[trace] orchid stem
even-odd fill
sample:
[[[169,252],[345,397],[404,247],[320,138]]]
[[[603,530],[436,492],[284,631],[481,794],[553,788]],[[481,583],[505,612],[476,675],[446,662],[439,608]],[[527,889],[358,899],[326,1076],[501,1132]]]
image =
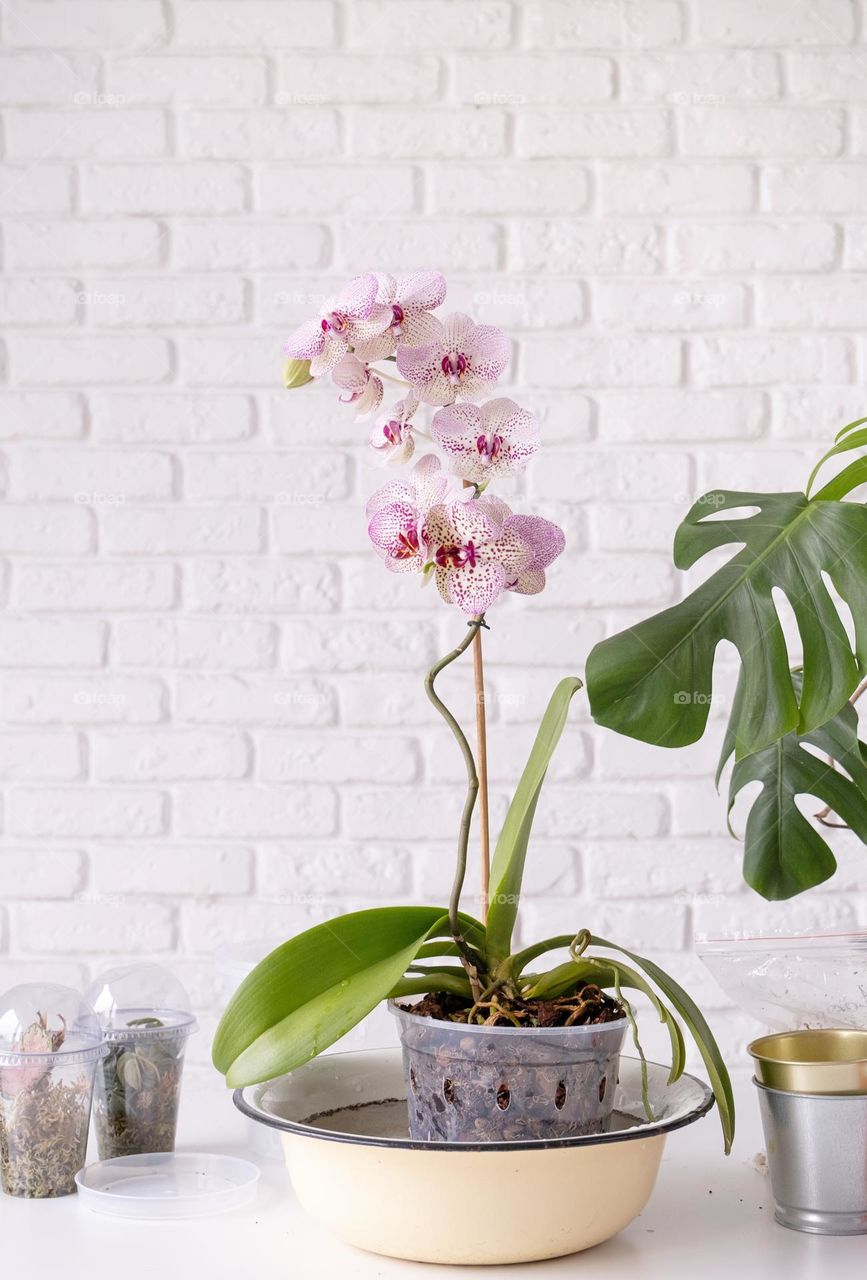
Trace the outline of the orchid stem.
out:
[[[451,935],[459,950],[473,990],[473,998],[477,999],[481,990],[480,975],[484,968],[480,958],[470,947],[463,935],[459,916],[461,896],[466,875],[471,822],[480,784],[472,749],[457,720],[436,692],[435,681],[440,672],[462,655],[474,640],[484,622],[483,615],[469,621],[467,634],[459,645],[434,665],[425,677],[425,692],[454,735],[465,761],[467,773],[467,791],[459,830],[456,869],[450,899],[448,912]]]
[[[371,368],[371,372],[376,376],[394,383],[406,388],[410,388],[411,384],[402,379],[387,373],[377,368]]]
[[[473,641],[473,649],[478,769],[480,789],[480,859],[481,921],[487,923],[490,881],[490,835],[486,721],[483,654],[482,647],[482,628],[477,627]]]

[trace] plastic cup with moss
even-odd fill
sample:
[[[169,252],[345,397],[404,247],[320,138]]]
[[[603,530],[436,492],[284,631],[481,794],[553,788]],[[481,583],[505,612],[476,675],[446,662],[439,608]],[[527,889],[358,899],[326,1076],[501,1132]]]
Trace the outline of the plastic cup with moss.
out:
[[[188,1036],[198,1028],[184,987],[169,971],[155,964],[114,969],[97,977],[87,992],[98,1015],[109,1052],[97,1070],[94,1106],[94,1120],[100,1160],[122,1156],[174,1151],[185,1047]]]
[[[6,1194],[26,1198],[58,1197],[75,1192],[75,1174],[84,1166],[95,1072],[107,1051],[95,1012],[79,993],[68,987],[45,984],[24,984],[9,990],[0,1002],[0,1181]]]

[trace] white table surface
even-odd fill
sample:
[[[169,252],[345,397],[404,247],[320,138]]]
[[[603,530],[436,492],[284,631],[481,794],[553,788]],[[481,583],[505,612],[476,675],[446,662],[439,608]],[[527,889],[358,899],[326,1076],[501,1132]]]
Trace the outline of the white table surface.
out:
[[[753,1087],[746,1078],[735,1085],[739,1105],[738,1135],[732,1156],[724,1159],[716,1114],[669,1136],[656,1189],[645,1212],[617,1238],[584,1253],[552,1261],[506,1268],[436,1268],[365,1254],[333,1240],[311,1224],[295,1202],[285,1170],[275,1162],[263,1161],[257,1202],[221,1217],[182,1222],[128,1222],[97,1216],[72,1196],[53,1201],[21,1201],[0,1195],[0,1244],[3,1276],[48,1280],[54,1274],[68,1280],[91,1280],[110,1273],[126,1280],[153,1280],[161,1276],[208,1280],[301,1280],[391,1277],[438,1273],[444,1276],[578,1276],[640,1280],[731,1280],[740,1276],[748,1280],[863,1280],[867,1263],[867,1236],[840,1238],[810,1236],[782,1228],[774,1222],[769,1180],[750,1163],[763,1144]],[[244,1122],[217,1081],[211,1084],[189,1081],[184,1095],[178,1149],[219,1151],[251,1158]]]

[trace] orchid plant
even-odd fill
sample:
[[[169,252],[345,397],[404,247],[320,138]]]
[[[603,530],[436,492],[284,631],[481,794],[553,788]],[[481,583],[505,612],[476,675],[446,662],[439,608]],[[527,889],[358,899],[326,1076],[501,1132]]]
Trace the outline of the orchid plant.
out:
[[[369,437],[373,457],[405,470],[378,488],[367,504],[368,536],[388,571],[435,581],[441,599],[465,615],[465,631],[456,646],[433,666],[425,680],[425,692],[453,734],[466,766],[467,783],[457,842],[456,870],[448,907],[398,906],[355,912],[315,926],[277,948],[241,985],[224,1013],[213,1045],[213,1060],[232,1086],[245,1086],[294,1069],[339,1039],[384,999],[442,992],[463,1003],[465,1022],[537,1026],[540,1007],[592,988],[612,990],[630,1021],[643,1066],[628,989],[647,995],[671,1038],[673,1081],[684,1070],[685,1044],[679,1018],[693,1036],[709,1073],[728,1151],[735,1126],[731,1086],[722,1056],[702,1013],[678,983],[655,964],[582,928],[516,950],[513,939],[533,819],[548,766],[581,681],[567,676],[554,690],[489,864],[482,636],[488,613],[504,593],[535,595],[545,588],[546,570],[565,548],[564,532],[542,516],[514,512],[492,489],[498,481],[522,473],[540,447],[539,423],[532,412],[494,391],[509,359],[510,341],[500,329],[458,313],[439,318],[447,283],[438,271],[420,271],[400,278],[371,272],[356,276],[287,342],[286,386],[294,389],[327,377],[359,418],[376,415]],[[476,685],[476,750],[435,686],[440,674],[472,648]],[[473,816],[479,799],[482,920],[461,910]],[[541,972],[535,962],[552,951],[563,953],[559,964]],[[386,384],[397,383],[400,399],[381,412]]]

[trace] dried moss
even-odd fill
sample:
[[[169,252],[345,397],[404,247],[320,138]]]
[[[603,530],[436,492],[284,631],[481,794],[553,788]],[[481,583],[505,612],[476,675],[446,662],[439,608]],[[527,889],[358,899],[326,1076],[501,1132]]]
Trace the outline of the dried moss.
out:
[[[86,1149],[91,1090],[87,1075],[83,1074],[70,1083],[54,1080],[50,1071],[36,1083],[2,1097],[2,1122],[0,1126],[0,1169],[4,1190],[10,1195],[29,1198],[43,1198],[63,1196],[75,1192],[75,1175],[83,1165]]]

